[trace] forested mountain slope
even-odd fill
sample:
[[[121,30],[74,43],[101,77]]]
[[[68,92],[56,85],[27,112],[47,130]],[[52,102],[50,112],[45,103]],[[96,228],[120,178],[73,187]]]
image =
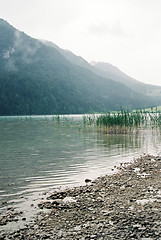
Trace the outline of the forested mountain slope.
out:
[[[99,112],[111,110],[118,110],[122,106],[126,108],[135,108],[150,107],[158,104],[156,100],[149,98],[140,94],[136,94],[136,92],[122,84],[106,78],[99,76],[90,70],[83,66],[75,64],[70,61],[56,48],[48,46],[36,39],[31,38],[24,33],[17,30],[1,18],[0,21],[0,115],[15,115],[38,114],[53,114],[76,113]]]
[[[121,83],[122,83],[129,87],[135,91],[139,93],[144,94],[148,96],[161,97],[161,87],[149,84],[147,84],[140,82],[124,73],[116,67],[108,63],[102,62],[92,62],[91,64],[94,68],[98,70],[99,74],[103,77],[109,78]]]
[[[71,51],[62,49],[55,44],[49,41],[42,40],[42,42],[48,46],[54,47],[55,48],[68,60],[72,63],[82,67],[86,68],[96,74],[103,77],[104,78],[110,79],[121,83],[130,88],[134,91],[143,95],[149,96],[153,96],[155,100],[160,99],[161,102],[161,87],[150,84],[146,84],[139,81],[129,76],[123,72],[118,68],[109,63],[92,61],[90,64],[84,59],[80,56],[77,56],[73,53]]]

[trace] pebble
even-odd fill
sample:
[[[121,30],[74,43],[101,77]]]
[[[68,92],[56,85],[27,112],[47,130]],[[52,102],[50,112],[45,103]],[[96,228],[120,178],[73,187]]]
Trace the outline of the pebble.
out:
[[[161,235],[160,220],[161,205],[160,203],[161,193],[159,189],[161,188],[161,157],[148,155],[136,159],[131,163],[125,163],[120,165],[118,172],[111,175],[107,175],[94,180],[84,186],[75,187],[53,193],[38,205],[41,210],[35,218],[35,222],[27,226],[23,229],[19,229],[18,232],[0,234],[0,240],[17,239],[33,240],[35,239],[44,240],[42,239],[88,240],[138,239],[143,240],[159,240]],[[20,214],[10,209],[5,216],[0,216],[0,225],[16,220]],[[49,212],[45,213],[44,209],[49,209]],[[24,221],[27,219],[21,217]],[[144,178],[141,177],[144,173]]]

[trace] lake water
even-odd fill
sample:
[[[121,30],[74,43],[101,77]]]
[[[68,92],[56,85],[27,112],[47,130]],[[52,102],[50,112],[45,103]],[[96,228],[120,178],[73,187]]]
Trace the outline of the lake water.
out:
[[[140,130],[132,134],[109,134],[100,133],[97,128],[92,126],[86,127],[83,126],[82,116],[76,115],[74,116],[66,116],[66,120],[63,116],[60,121],[53,121],[53,116],[17,117],[0,117],[0,203],[7,202],[17,203],[34,194],[62,186],[71,186],[84,184],[84,180],[87,178],[93,179],[99,176],[111,173],[111,168],[121,162],[130,161],[135,157],[145,154],[161,154],[161,146],[160,148],[161,138],[160,131],[155,129],[150,129]],[[4,210],[4,204],[2,204],[0,209]]]

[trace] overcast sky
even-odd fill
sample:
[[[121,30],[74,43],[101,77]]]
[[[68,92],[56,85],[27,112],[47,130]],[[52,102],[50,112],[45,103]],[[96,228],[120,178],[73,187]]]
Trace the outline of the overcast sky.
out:
[[[107,62],[113,64],[132,77],[142,82],[161,85],[161,0],[0,0],[0,18],[3,18],[16,28],[35,38],[50,40],[62,48],[71,50],[74,53],[83,57],[89,62],[93,60]]]

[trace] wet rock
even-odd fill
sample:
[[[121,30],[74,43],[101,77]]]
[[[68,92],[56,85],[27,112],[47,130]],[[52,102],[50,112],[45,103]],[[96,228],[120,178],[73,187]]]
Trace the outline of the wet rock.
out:
[[[47,201],[42,201],[44,202],[40,202],[38,205],[39,208],[41,209],[46,208],[51,209],[52,207],[52,206],[51,202]]]
[[[90,179],[85,179],[85,183],[91,183],[92,180]]]
[[[18,217],[22,214],[18,212],[15,212],[13,208],[9,209],[11,210],[8,210],[5,214],[0,216],[0,223],[1,227],[3,225],[5,225],[9,222],[17,221],[20,219]]]
[[[43,210],[36,216],[34,224],[31,224],[27,227],[19,231],[17,236],[15,238],[14,233],[6,235],[4,239],[24,239],[22,236],[26,236],[24,240],[45,239],[60,239],[70,240],[77,239],[82,240],[125,239],[140,239],[147,240],[149,239],[158,240],[161,235],[160,220],[160,214],[161,210],[160,201],[161,193],[159,190],[161,186],[161,157],[156,157],[148,155],[135,160],[131,164],[127,163],[122,164],[118,172],[110,176],[99,177],[99,178],[84,186],[76,187],[62,191],[55,192],[48,197],[46,201],[40,202],[38,206],[42,209],[48,208],[50,212],[47,213]]]
[[[54,199],[52,200],[58,199],[62,199],[66,197],[68,193],[65,191],[59,191],[61,192],[56,192],[46,199]]]

